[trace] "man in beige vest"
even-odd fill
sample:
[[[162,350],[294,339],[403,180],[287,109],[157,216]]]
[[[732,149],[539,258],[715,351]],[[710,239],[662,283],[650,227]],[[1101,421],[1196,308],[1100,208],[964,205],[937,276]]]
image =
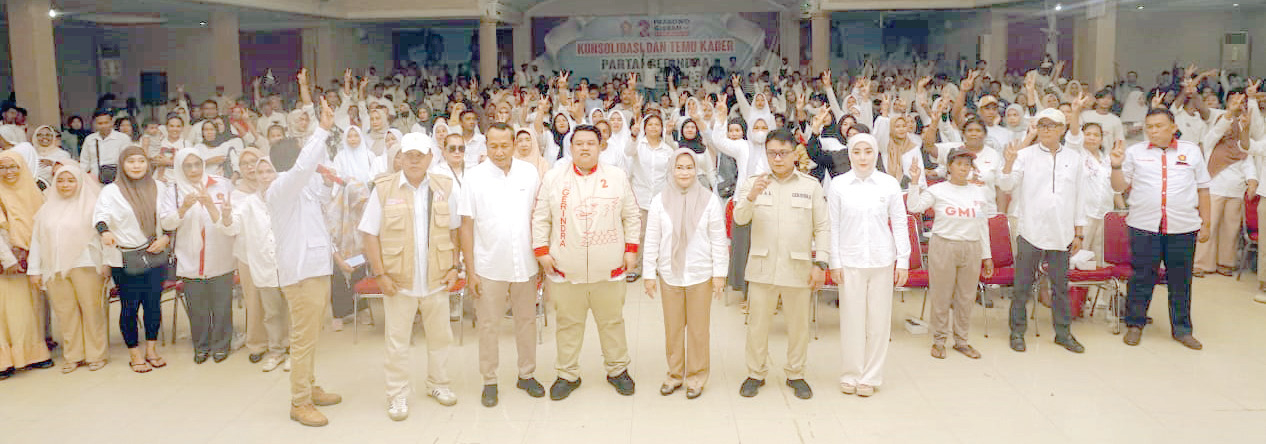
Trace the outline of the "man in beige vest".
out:
[[[620,169],[599,163],[598,129],[591,125],[579,125],[572,131],[571,162],[562,162],[542,178],[532,218],[533,249],[542,269],[550,281],[550,295],[556,306],[557,379],[549,391],[552,400],[562,400],[580,385],[579,358],[588,313],[592,311],[598,329],[608,380],[620,394],[627,396],[634,394],[634,382],[628,374],[629,358],[622,311],[626,292],[625,273],[635,265],[640,234],[640,211],[625,173]]]
[[[449,388],[447,360],[452,338],[448,312],[448,288],[458,279],[459,269],[456,228],[461,224],[455,209],[451,178],[426,173],[432,159],[429,145],[422,134],[409,134],[401,140],[402,171],[377,179],[358,229],[364,234],[367,258],[374,276],[384,296],[387,394],[389,398],[388,416],[397,422],[408,417],[409,373],[409,345],[415,316],[420,310],[427,341],[428,357],[427,387],[429,395],[445,406],[455,405],[457,397]]]
[[[739,395],[753,398],[763,384],[768,370],[768,335],[774,313],[781,296],[788,332],[786,382],[800,399],[809,399],[813,393],[804,378],[804,373],[811,321],[812,293],[825,282],[830,241],[830,225],[823,188],[815,178],[797,171],[795,165],[796,144],[793,134],[780,130],[769,133],[765,151],[772,173],[751,177],[736,191],[735,224],[751,226],[751,247],[745,272],[748,283],[749,309],[746,356],[749,377],[742,384]]]

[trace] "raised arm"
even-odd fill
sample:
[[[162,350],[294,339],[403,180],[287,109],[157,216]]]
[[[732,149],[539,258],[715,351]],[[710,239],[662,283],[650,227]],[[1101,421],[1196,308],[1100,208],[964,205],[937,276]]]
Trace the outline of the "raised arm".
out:
[[[334,112],[323,96],[320,100],[320,107],[318,120],[319,126],[307,140],[293,166],[290,170],[280,174],[268,190],[268,197],[270,201],[274,199],[292,199],[296,196],[309,184],[321,161],[327,157],[326,150],[326,140],[334,124]]]

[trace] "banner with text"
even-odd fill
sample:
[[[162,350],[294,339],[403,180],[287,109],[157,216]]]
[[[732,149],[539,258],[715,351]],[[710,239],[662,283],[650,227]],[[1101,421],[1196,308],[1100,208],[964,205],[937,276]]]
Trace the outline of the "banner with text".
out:
[[[646,85],[663,84],[663,68],[673,63],[689,76],[701,75],[718,59],[724,67],[730,68],[730,58],[734,58],[735,66],[744,70],[753,65],[757,57],[766,57],[764,28],[736,14],[709,14],[711,15],[630,16],[571,18],[550,30],[544,39],[546,52],[536,62],[546,69],[564,69],[574,71],[573,79],[584,77],[599,79],[620,73],[634,72],[643,78]]]

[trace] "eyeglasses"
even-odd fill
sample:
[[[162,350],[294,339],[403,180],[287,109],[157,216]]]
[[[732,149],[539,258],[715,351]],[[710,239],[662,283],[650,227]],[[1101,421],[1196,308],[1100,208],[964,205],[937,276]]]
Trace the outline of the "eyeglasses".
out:
[[[1056,123],[1039,123],[1036,127],[1040,130],[1048,130],[1059,129],[1064,125]]]
[[[465,152],[465,146],[463,145],[451,145],[447,147],[447,151],[450,152]]]
[[[6,166],[0,165],[0,171],[16,171],[21,169],[21,166],[17,165],[8,165]]]
[[[778,159],[791,156],[795,154],[795,151],[785,150],[779,151],[766,151],[767,156],[774,159]]]

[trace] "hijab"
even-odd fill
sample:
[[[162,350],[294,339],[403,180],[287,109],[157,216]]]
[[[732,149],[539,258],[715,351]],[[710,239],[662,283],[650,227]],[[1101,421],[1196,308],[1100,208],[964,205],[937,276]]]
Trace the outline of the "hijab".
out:
[[[673,272],[680,274],[684,273],[686,258],[686,250],[706,209],[712,194],[698,182],[696,174],[688,187],[682,188],[673,176],[668,179],[669,184],[661,193],[662,204],[673,226],[672,234],[671,265]],[[671,168],[675,169],[676,162],[683,156],[687,157],[698,166],[694,151],[686,148],[678,148],[673,155]]]
[[[565,114],[560,112],[553,115],[549,123],[549,130],[553,137],[554,142],[560,149],[557,155],[556,160],[564,157],[566,150],[563,145],[567,139],[567,135],[572,132],[574,126],[575,126],[570,117]],[[568,127],[566,131],[560,133],[557,128],[555,128],[554,123],[561,114],[568,123]]]
[[[245,193],[252,193],[256,191],[259,183],[255,180],[246,178],[245,174],[241,174],[240,179],[235,183],[235,188]],[[256,148],[249,147],[244,149],[234,161],[234,171],[241,172],[240,164],[242,157],[251,154],[256,156],[257,161],[254,163],[258,163],[258,159],[263,159],[267,156]]]
[[[97,180],[92,180],[84,170],[76,163],[68,163],[57,166],[53,178],[66,174],[73,176],[77,182],[77,187],[73,196],[67,198],[51,187],[46,193],[46,202],[36,214],[35,221],[39,228],[39,243],[41,247],[41,256],[45,262],[51,264],[52,273],[43,275],[45,283],[57,276],[62,276],[75,267],[75,262],[82,254],[84,247],[94,240],[97,234],[93,228],[93,212],[101,187]]]
[[[178,151],[175,156],[174,163],[175,174],[174,179],[176,185],[182,195],[189,196],[197,195],[204,189],[209,177],[206,171],[205,161],[197,151],[191,148],[186,148]],[[188,178],[184,169],[185,160],[190,157],[194,157],[203,162],[204,166],[202,173],[197,182],[191,182]]]
[[[688,118],[683,123],[679,132],[678,145],[683,148],[687,148],[696,154],[702,154],[706,151],[706,147],[704,144],[702,130],[697,123]],[[695,123],[696,130],[696,134],[694,138],[687,139],[684,134],[684,128],[686,123]]]
[[[148,237],[154,237],[157,232],[157,198],[158,188],[152,176],[153,168],[148,168],[141,179],[133,179],[122,170],[114,183],[131,207],[142,232]],[[123,149],[119,156],[120,171],[127,158],[136,155],[144,157],[145,153],[141,148],[134,146]],[[178,151],[176,165],[180,164]],[[193,150],[187,148],[180,151]]]
[[[0,152],[0,158],[7,158],[13,161],[19,169],[19,174],[16,183],[11,185],[0,179],[0,224],[0,228],[8,229],[11,245],[28,251],[34,224],[35,215],[43,203],[44,199],[36,183],[32,172],[23,156],[13,149]]]
[[[543,156],[538,138],[534,131],[528,127],[523,127],[515,130],[515,140],[522,133],[528,135],[531,140],[531,148],[529,153],[521,153],[516,145],[513,158],[521,160],[533,165],[538,171],[538,173],[542,178],[549,169],[549,164]]]
[[[292,111],[287,115],[287,124],[286,129],[287,133],[287,137],[295,139],[305,139],[314,132],[314,122],[309,114],[309,123],[306,129],[299,131],[301,117],[307,112],[304,109],[300,108]]]
[[[226,131],[220,131],[219,129],[215,124],[213,119],[205,120],[202,126],[211,125],[215,128],[216,134],[215,138],[211,140],[203,140],[203,144],[210,148],[215,148],[235,138],[230,128],[226,128]]]
[[[366,183],[371,180],[372,161],[374,156],[367,143],[368,139],[368,134],[355,125],[347,127],[343,134],[341,148],[334,157],[333,164],[339,175],[357,181]],[[348,140],[350,134],[354,131],[361,137],[358,146],[350,146]]]

